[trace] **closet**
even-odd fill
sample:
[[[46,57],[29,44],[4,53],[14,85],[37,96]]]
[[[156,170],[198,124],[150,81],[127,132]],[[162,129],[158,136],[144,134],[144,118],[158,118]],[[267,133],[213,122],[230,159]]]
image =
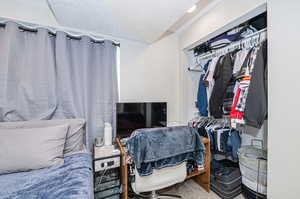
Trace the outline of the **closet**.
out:
[[[208,137],[210,141],[212,154],[211,167],[211,189],[223,198],[233,198],[242,193],[247,198],[266,198],[267,190],[267,106],[268,102],[267,89],[267,20],[266,13],[262,13],[223,33],[202,43],[190,50],[190,61],[191,65],[188,69],[192,75],[198,77],[195,105],[198,111],[196,117],[190,120],[190,125],[197,129],[201,136]]]

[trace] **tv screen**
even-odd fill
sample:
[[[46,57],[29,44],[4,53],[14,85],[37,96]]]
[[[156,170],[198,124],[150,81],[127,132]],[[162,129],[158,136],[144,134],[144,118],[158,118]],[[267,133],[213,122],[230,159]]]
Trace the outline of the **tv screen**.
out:
[[[163,102],[155,102],[153,103],[117,103],[117,136],[122,138],[129,137],[134,130],[144,128],[165,127],[167,124],[167,103]]]

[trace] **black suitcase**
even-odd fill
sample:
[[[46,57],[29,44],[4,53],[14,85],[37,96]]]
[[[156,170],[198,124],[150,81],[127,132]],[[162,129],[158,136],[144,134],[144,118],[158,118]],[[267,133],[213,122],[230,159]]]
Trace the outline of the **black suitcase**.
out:
[[[234,162],[230,160],[226,159],[222,159],[224,160],[220,160],[218,161],[220,165],[222,165],[224,167],[230,167],[239,168],[239,163],[238,162]]]
[[[246,199],[267,199],[267,196],[254,191],[250,189],[245,185],[242,184],[242,193],[245,198]]]
[[[211,186],[211,190],[215,192],[220,198],[225,199],[233,199],[239,195],[240,195],[242,191],[241,190],[241,186],[238,187],[232,190],[227,192],[223,190],[221,190],[221,188],[217,186],[215,186],[212,182]]]
[[[225,159],[223,160],[212,160],[211,163],[211,172],[214,173],[220,169],[226,167],[230,167],[239,168],[239,164],[238,162],[234,162],[230,160]]]
[[[211,175],[211,189],[218,195],[222,198],[225,199],[232,199],[237,196],[241,193],[241,187],[242,181],[241,174],[239,168],[229,167],[224,167],[226,168],[222,168],[215,172]]]

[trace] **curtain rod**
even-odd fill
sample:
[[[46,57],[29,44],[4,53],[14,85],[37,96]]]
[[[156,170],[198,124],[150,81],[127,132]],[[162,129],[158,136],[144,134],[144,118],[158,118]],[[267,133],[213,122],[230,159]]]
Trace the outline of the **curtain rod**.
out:
[[[37,27],[32,27],[26,26],[17,22],[11,21],[12,22],[18,24],[18,29],[19,27],[20,31],[25,31],[35,33],[39,32]],[[72,35],[64,31],[62,32],[65,32],[68,39],[80,40],[82,39],[82,35],[78,36],[76,35]],[[93,36],[85,35],[90,38],[91,43],[97,43],[101,44],[104,43],[104,39],[102,40],[98,40],[91,37]],[[46,27],[41,27],[48,30],[48,34],[55,37],[57,35],[56,32],[57,31],[50,30],[50,29]],[[0,22],[0,26],[1,28],[5,28],[8,21],[4,22]],[[117,43],[111,40],[109,41],[112,41],[112,45],[117,46],[115,47],[120,47],[120,43]]]

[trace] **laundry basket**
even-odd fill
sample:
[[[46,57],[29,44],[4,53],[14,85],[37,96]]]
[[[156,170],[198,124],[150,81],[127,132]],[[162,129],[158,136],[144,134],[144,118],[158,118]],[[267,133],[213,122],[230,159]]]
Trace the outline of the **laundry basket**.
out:
[[[267,193],[267,151],[263,150],[263,142],[260,140],[255,140],[255,139],[251,141],[251,145],[249,146],[244,146],[239,149],[238,153],[239,159],[239,163],[242,176],[242,183],[250,189],[258,193],[266,195]],[[254,141],[258,141],[261,143],[261,147],[260,147],[253,145]]]

